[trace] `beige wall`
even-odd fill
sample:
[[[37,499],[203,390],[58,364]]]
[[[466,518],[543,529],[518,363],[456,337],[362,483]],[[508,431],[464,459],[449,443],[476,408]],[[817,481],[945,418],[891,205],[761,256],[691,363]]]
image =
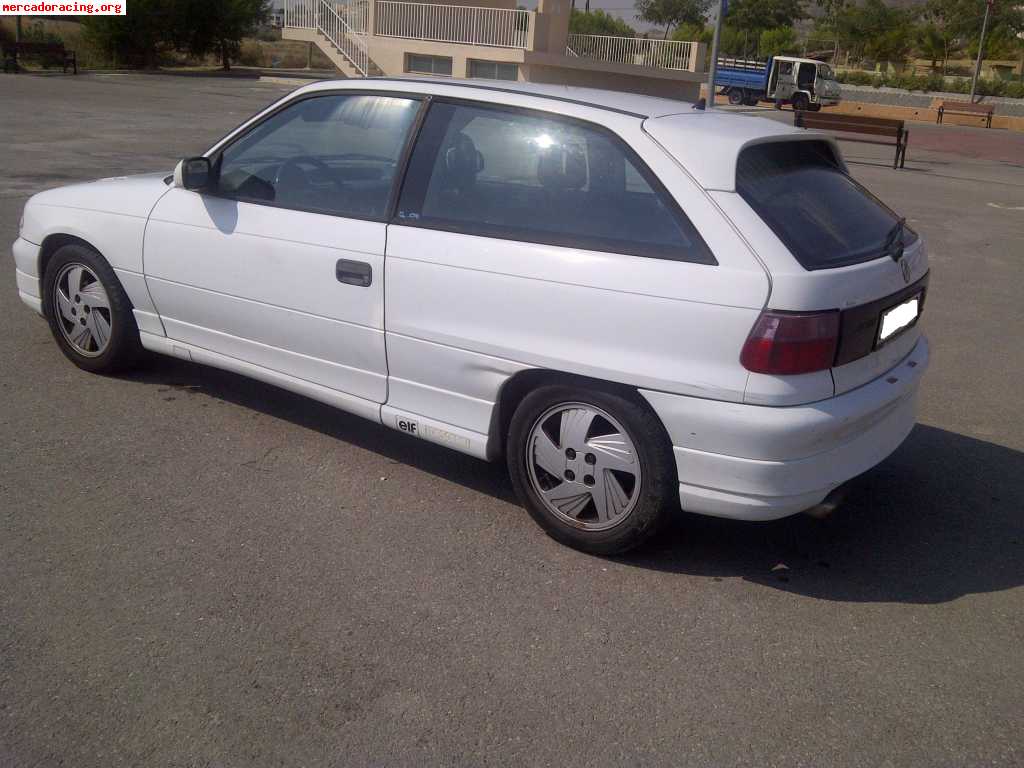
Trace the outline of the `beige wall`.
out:
[[[537,11],[535,18],[534,51],[547,52],[559,55],[564,55],[566,50],[571,9],[571,0],[539,0]]]
[[[523,50],[481,46],[460,45],[394,38],[375,38],[368,39],[370,58],[388,75],[398,75],[406,72],[406,53],[413,53],[452,58],[452,77],[467,77],[467,62],[471,59],[489,61],[507,62],[519,64],[521,72],[524,55]]]

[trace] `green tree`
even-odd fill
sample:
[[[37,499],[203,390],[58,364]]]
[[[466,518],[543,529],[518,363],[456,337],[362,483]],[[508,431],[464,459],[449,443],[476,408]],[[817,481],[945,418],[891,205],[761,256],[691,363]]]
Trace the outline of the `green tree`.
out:
[[[173,37],[180,22],[180,3],[176,0],[132,0],[130,11],[122,16],[89,16],[80,18],[86,40],[103,53],[117,66],[139,66],[147,68],[156,68],[161,53]]]
[[[573,9],[570,16],[569,31],[574,34],[600,35],[626,37],[636,37],[636,31],[622,20],[602,10],[596,10],[588,12],[584,12]]]
[[[764,58],[775,55],[797,54],[800,49],[795,30],[791,27],[777,27],[762,31],[759,38],[759,57]]]
[[[802,0],[730,0],[727,15],[728,25],[741,29],[761,31],[783,27],[792,27],[795,22],[806,17]]]
[[[946,73],[948,59],[952,53],[959,49],[957,41],[948,30],[929,21],[915,28],[914,40],[916,48],[922,56],[929,59],[934,70],[937,66],[938,62],[942,61],[942,73]]]
[[[713,37],[713,28],[702,23],[695,23],[687,22],[676,27],[671,36],[673,40],[685,42],[701,42],[710,45]]]
[[[911,48],[911,26],[909,14],[905,11],[887,6],[882,0],[867,0],[861,5],[843,7],[835,16],[835,33],[838,39],[858,57],[867,57],[877,61],[887,61],[897,63],[904,61]]]
[[[223,70],[229,70],[231,58],[237,57],[243,37],[253,33],[257,27],[268,20],[271,12],[271,0],[179,0],[180,7],[177,40],[179,46],[195,56],[202,56],[215,51],[219,56]]]
[[[635,5],[637,17],[651,24],[665,27],[664,37],[667,39],[670,30],[681,24],[688,23],[694,24],[703,23],[711,0],[636,0]]]

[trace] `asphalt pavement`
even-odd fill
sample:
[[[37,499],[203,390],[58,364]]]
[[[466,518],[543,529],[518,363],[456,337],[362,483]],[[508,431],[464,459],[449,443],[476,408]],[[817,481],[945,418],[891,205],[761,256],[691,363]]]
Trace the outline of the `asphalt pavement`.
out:
[[[45,323],[19,302],[8,251],[0,291],[0,766],[141,766],[499,765],[1006,766],[1024,764],[1024,418],[1020,390],[1024,359],[1024,156],[1006,152],[1006,132],[915,125],[905,171],[893,171],[887,148],[844,143],[852,174],[904,214],[929,244],[933,272],[924,326],[932,342],[933,364],[924,382],[919,426],[891,458],[856,482],[844,507],[825,521],[800,516],[766,525],[680,516],[653,545],[628,557],[605,559],[574,552],[548,539],[516,504],[503,470],[235,375],[161,357],[126,377],[89,376],[63,359]],[[79,180],[172,168],[175,159],[197,152],[289,88],[246,80],[157,76],[11,76],[0,77],[0,243],[13,242],[23,202],[35,191]]]

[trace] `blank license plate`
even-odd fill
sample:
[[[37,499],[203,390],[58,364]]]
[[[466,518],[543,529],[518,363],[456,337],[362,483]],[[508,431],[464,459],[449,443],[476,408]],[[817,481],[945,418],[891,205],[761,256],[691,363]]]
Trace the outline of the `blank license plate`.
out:
[[[881,316],[878,344],[882,344],[915,322],[919,315],[921,295],[919,294],[910,299],[883,312]]]

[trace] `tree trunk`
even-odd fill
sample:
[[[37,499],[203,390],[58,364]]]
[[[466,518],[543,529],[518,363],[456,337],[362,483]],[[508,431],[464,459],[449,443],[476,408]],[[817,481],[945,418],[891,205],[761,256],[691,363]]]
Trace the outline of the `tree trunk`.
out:
[[[229,49],[227,41],[224,40],[220,41],[221,52],[222,70],[225,71],[230,71],[230,66]]]

